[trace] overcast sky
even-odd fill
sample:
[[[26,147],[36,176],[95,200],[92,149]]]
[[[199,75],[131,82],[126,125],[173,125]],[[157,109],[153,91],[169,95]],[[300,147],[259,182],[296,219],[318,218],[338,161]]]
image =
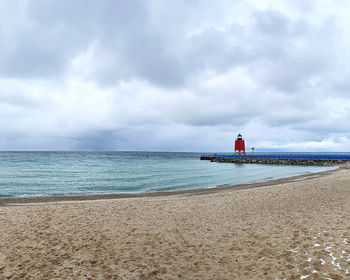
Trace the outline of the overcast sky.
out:
[[[172,1],[160,0],[58,0],[0,0],[0,150],[138,150],[161,151],[232,151],[234,138],[240,132],[245,139],[247,148],[255,147],[257,151],[350,151],[350,1],[300,0],[281,1],[183,0]]]

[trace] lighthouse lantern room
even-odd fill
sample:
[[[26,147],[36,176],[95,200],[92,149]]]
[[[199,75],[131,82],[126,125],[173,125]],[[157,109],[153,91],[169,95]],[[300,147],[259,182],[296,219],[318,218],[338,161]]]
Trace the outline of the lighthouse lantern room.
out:
[[[241,134],[238,134],[237,139],[235,141],[235,152],[233,153],[241,155],[246,155],[245,148],[245,143],[243,139]]]

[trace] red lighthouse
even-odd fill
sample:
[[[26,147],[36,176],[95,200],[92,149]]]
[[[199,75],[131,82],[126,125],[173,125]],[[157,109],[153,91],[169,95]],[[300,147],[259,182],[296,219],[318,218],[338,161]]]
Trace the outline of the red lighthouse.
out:
[[[241,134],[238,134],[237,139],[236,141],[235,139],[235,154],[244,155],[246,155],[245,148],[245,143],[243,139]]]

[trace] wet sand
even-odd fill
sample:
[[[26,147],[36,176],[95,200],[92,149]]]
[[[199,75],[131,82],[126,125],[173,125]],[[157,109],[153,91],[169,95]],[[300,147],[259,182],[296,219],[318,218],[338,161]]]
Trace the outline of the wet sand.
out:
[[[106,197],[75,197],[74,200],[99,199],[69,202],[70,198],[57,198],[50,200],[22,200],[0,199],[0,217],[0,279],[328,279],[350,279],[350,171],[346,166],[335,171],[247,185],[184,192],[147,195],[114,199],[100,199]]]

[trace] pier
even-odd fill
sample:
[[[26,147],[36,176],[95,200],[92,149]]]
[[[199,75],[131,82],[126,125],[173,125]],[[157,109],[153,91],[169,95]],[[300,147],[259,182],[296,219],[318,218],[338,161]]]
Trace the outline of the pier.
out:
[[[310,165],[327,166],[338,165],[350,162],[350,154],[287,154],[277,153],[275,154],[260,154],[248,155],[216,154],[207,154],[200,157],[201,160],[209,160],[213,162],[224,162],[242,164],[260,164],[293,165]]]

